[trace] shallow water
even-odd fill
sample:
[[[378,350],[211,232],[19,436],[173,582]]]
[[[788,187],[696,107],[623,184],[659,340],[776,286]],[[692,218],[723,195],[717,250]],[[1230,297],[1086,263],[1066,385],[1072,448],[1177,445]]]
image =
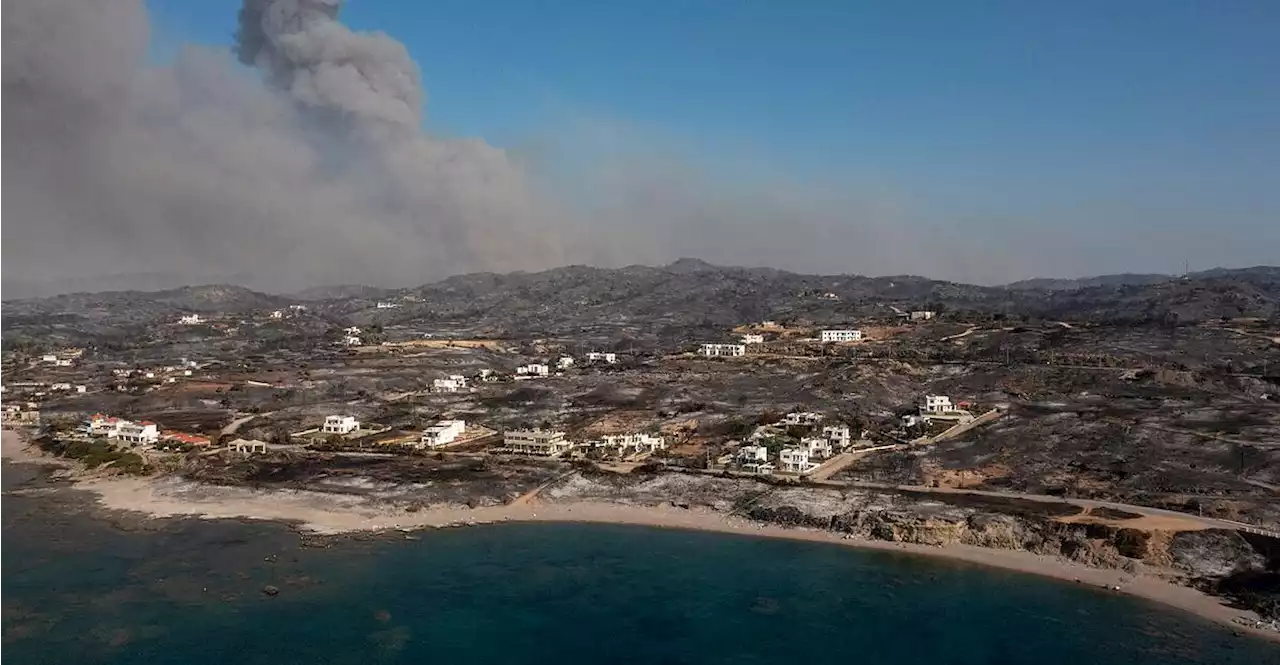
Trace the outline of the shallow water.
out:
[[[506,524],[337,543],[328,549],[301,548],[298,537],[280,524],[168,520],[139,527],[135,519],[101,520],[87,513],[84,498],[64,491],[37,497],[6,495],[3,504],[3,652],[11,663],[559,663],[877,663],[1091,665],[1200,663],[1218,665],[1280,663],[1280,648],[1147,602],[1016,573],[831,545],[626,526],[559,524]],[[260,593],[267,583],[281,588],[276,598]]]

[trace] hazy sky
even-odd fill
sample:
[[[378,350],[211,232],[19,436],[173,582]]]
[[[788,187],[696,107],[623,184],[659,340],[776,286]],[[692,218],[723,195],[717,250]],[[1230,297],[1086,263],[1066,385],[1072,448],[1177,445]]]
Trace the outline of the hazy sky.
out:
[[[403,43],[420,70],[425,96],[422,126],[431,137],[478,137],[518,165],[538,195],[556,201],[556,216],[575,219],[552,234],[578,239],[531,263],[663,261],[690,254],[721,263],[764,264],[810,272],[915,273],[967,281],[998,282],[1027,277],[1177,270],[1280,262],[1280,3],[1269,1],[984,2],[720,1],[349,0],[341,9],[341,21],[356,31],[382,31]],[[150,0],[149,61],[162,68],[190,43],[225,48],[234,42],[236,6],[212,0]],[[414,281],[418,274],[398,272],[382,282]],[[379,282],[377,272],[351,276]]]

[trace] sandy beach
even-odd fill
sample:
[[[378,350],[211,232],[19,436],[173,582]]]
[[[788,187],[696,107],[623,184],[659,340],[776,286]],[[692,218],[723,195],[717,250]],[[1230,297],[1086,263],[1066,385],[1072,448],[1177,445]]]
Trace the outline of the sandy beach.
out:
[[[95,493],[103,508],[138,512],[155,518],[184,516],[211,519],[251,519],[289,522],[303,530],[323,534],[450,527],[506,522],[574,522],[624,524],[696,530],[827,543],[912,555],[937,557],[1069,581],[1155,601],[1279,643],[1280,633],[1235,624],[1236,618],[1257,619],[1254,613],[1227,607],[1216,598],[1150,574],[1136,574],[1085,566],[1059,558],[1018,551],[958,545],[943,547],[848,538],[835,532],[777,526],[729,516],[709,509],[582,502],[567,504],[544,503],[529,495],[508,504],[488,507],[434,507],[413,511],[355,496],[288,490],[259,491],[246,488],[210,486],[173,478],[100,477],[77,480],[75,487]],[[18,462],[49,461],[37,452],[25,448],[15,433],[4,431],[3,457]]]

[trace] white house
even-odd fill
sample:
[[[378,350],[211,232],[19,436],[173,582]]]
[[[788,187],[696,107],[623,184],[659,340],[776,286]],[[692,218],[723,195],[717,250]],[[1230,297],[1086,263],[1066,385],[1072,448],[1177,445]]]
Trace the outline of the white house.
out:
[[[271,319],[281,319],[285,316],[283,310],[272,310],[269,315]]]
[[[949,412],[955,410],[949,397],[940,395],[926,395],[924,402],[920,407],[920,415],[939,414]]]
[[[822,414],[810,412],[793,412],[785,415],[783,422],[789,426],[811,426],[816,425],[821,422],[823,418]]]
[[[58,357],[53,354],[46,354],[41,357],[41,362],[54,363],[58,362]]]
[[[557,361],[557,368],[562,370],[570,368],[574,365],[574,359],[570,356],[561,356]]]
[[[766,329],[776,329],[780,327],[776,321],[770,320],[765,320],[760,323],[760,327]]]
[[[841,342],[860,341],[863,336],[861,330],[854,330],[849,329],[845,330],[822,330],[820,333],[820,338],[822,342]]]
[[[739,344],[705,343],[701,345],[699,354],[709,357],[737,357],[745,355],[745,345]]]
[[[465,432],[465,420],[441,420],[422,431],[419,447],[435,448],[451,443]]]
[[[801,444],[806,450],[810,458],[817,459],[827,459],[833,456],[835,449],[830,440],[825,438],[811,437],[806,437],[801,440]]]
[[[362,344],[362,340],[359,336],[351,335],[346,335],[343,339],[343,343],[348,346],[358,346]]]
[[[936,315],[935,311],[922,310],[920,311],[912,311],[910,314],[910,321],[925,321],[933,319]]]
[[[597,442],[596,447],[617,448],[619,453],[623,453],[629,448],[633,453],[652,452],[666,448],[666,443],[664,438],[660,436],[653,436],[643,433],[612,435],[603,436],[601,441]]]
[[[75,393],[86,393],[87,389],[85,385],[80,384],[74,386]]]
[[[737,453],[737,459],[741,465],[754,462],[764,462],[768,460],[768,450],[765,446],[753,445],[748,445],[740,448]]]
[[[561,431],[534,429],[530,430],[512,430],[504,433],[504,446],[512,451],[517,453],[551,457],[558,456],[569,450],[573,447],[571,443],[565,440],[565,433]]]
[[[326,417],[322,430],[325,434],[347,434],[352,432],[359,428],[360,423],[354,416],[335,415],[331,415]]]
[[[532,377],[545,377],[549,375],[550,369],[547,364],[532,363],[517,368],[517,375]]]
[[[448,393],[455,393],[467,390],[467,379],[461,375],[452,375],[447,378],[433,380],[433,389],[435,392]]]
[[[54,383],[50,385],[50,390],[55,391],[70,391],[72,388],[72,384],[68,383]]]
[[[831,425],[823,428],[822,432],[823,438],[827,440],[834,449],[841,450],[848,448],[851,444],[851,429],[846,425]]]
[[[586,357],[589,362],[604,362],[608,364],[616,364],[617,360],[617,357],[615,353],[607,352],[588,352]]]
[[[153,422],[147,421],[134,422],[128,421],[120,421],[113,436],[111,437],[132,445],[153,445],[158,442],[159,436],[157,425]]]
[[[386,309],[395,308],[398,306],[397,303],[384,301],[380,301],[376,303],[376,309]]]
[[[764,336],[760,334],[745,334],[741,336],[741,341],[743,345],[756,344],[760,344],[764,342]]]
[[[344,329],[343,332],[348,335],[359,335],[362,333],[362,329],[356,326],[352,326]]]
[[[181,316],[178,322],[179,324],[192,325],[199,324],[203,322],[199,314],[193,314]]]
[[[779,454],[779,462],[781,470],[785,472],[802,474],[813,470],[817,465],[811,462],[808,449],[796,447],[789,447],[781,450]]]
[[[490,368],[483,368],[478,371],[479,379],[484,382],[490,382],[496,380],[497,376],[494,370]]]
[[[73,359],[69,358],[59,358],[54,362],[55,366],[62,367],[71,367],[73,364]]]

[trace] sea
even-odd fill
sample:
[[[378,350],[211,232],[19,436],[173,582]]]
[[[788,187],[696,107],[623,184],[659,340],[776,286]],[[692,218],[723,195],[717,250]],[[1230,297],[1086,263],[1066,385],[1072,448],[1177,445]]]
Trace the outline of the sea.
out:
[[[180,519],[152,520],[95,510],[88,496],[53,484],[32,467],[4,464],[2,559],[3,653],[6,664],[264,664],[303,663],[744,665],[749,664],[1160,665],[1280,665],[1280,646],[1155,604],[1087,587],[966,564],[826,544],[620,525],[508,524],[333,539],[302,538],[286,525],[253,521]]]

